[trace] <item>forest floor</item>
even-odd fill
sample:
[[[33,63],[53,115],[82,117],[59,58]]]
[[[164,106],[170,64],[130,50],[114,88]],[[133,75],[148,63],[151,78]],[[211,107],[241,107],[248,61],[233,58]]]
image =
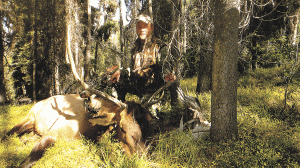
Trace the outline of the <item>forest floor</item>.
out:
[[[173,129],[178,128],[180,119],[184,110],[180,108],[171,108],[167,103],[162,107],[160,112],[164,117],[163,122],[158,129],[157,137],[153,143],[148,156],[138,157],[136,156],[129,158],[124,155],[122,151],[119,143],[110,136],[104,137],[97,143],[93,143],[87,140],[78,140],[74,141],[62,139],[57,142],[53,147],[49,148],[42,159],[37,162],[36,167],[300,167],[300,94],[299,83],[296,79],[287,86],[284,82],[282,78],[277,75],[279,70],[275,68],[269,69],[258,69],[255,71],[250,71],[239,78],[238,97],[238,139],[215,143],[211,142],[209,138],[196,140],[192,138],[189,132],[179,132]],[[39,137],[30,134],[19,138],[15,136],[11,136],[7,141],[0,143],[0,167],[16,167],[28,156],[36,141]],[[0,107],[0,133],[1,137],[25,116],[26,116],[33,104],[19,106],[9,105]],[[206,120],[210,121],[210,101],[211,97],[210,92],[198,94],[194,91],[196,90],[197,78],[196,77],[181,80],[181,87],[188,90],[191,96],[198,97]],[[136,99],[131,97],[128,99]]]

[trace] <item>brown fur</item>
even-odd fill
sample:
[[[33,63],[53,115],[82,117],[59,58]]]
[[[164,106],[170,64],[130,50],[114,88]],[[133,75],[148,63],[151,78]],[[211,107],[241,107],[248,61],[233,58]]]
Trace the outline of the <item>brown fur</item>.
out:
[[[117,123],[116,131],[117,129],[117,138],[121,143],[126,154],[130,156],[138,152],[143,153],[147,152],[146,149],[145,142],[146,138],[150,136],[152,133],[150,125],[150,121],[152,120],[152,117],[148,110],[144,109],[140,104],[133,102],[126,102],[128,108],[120,109],[121,110],[118,114],[114,111],[108,111],[103,108],[102,107],[94,117],[105,116],[107,117],[103,118],[98,118],[89,120],[93,123],[101,123],[102,125],[106,125],[107,119],[105,118],[111,118],[111,123]]]
[[[137,152],[142,153],[146,153],[146,147],[145,142],[147,137],[149,137],[152,133],[149,120],[153,119],[152,118],[149,112],[145,109],[139,104],[132,102],[127,102],[128,106],[128,109],[123,110],[120,114],[120,121],[118,121],[117,132],[118,138],[121,142],[123,147],[124,148],[127,155],[131,155]]]
[[[7,137],[16,133],[21,136],[25,133],[33,132],[43,137],[42,138],[33,149],[27,159],[22,162],[21,167],[31,167],[35,162],[41,158],[46,148],[50,146],[54,143],[56,138],[78,139],[83,136],[92,140],[97,140],[97,134],[103,130],[103,126],[111,127],[112,124],[117,124],[117,136],[124,148],[126,154],[131,155],[140,150],[144,151],[145,147],[144,143],[145,137],[143,137],[142,128],[145,127],[145,122],[135,122],[141,120],[147,120],[142,117],[146,117],[147,111],[138,104],[133,103],[127,105],[129,108],[122,109],[113,102],[107,99],[95,96],[90,98],[91,100],[89,104],[91,106],[99,109],[96,115],[101,117],[99,118],[93,118],[86,109],[84,105],[84,100],[79,95],[74,94],[64,95],[53,96],[37,103],[32,108],[25,119],[24,119],[10,130],[1,140],[5,140]]]

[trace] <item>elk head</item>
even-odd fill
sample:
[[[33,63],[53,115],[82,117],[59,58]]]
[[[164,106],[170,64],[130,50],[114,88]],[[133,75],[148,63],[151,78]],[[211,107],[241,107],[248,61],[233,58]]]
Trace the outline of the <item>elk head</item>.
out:
[[[124,148],[126,153],[130,155],[138,151],[146,151],[144,143],[145,135],[147,136],[149,132],[147,128],[150,128],[149,122],[149,118],[150,114],[148,112],[144,107],[145,107],[152,103],[147,103],[147,105],[143,106],[139,104],[131,104],[125,103],[105,93],[92,88],[87,84],[83,81],[83,76],[82,74],[81,79],[76,70],[74,61],[69,44],[71,42],[68,35],[68,46],[67,50],[69,57],[69,61],[71,64],[71,68],[76,80],[79,81],[85,90],[85,91],[80,94],[81,98],[85,99],[86,108],[90,109],[89,117],[88,119],[92,124],[106,126],[114,124],[118,125],[117,126],[117,135]]]
[[[67,38],[67,45],[68,61],[70,62],[72,71],[75,78],[82,85],[85,90],[85,91],[81,93],[81,97],[86,99],[86,105],[95,109],[97,109],[97,113],[93,113],[93,118],[90,119],[90,123],[106,126],[114,123],[113,119],[116,113],[127,107],[126,104],[123,103],[117,99],[112,97],[105,93],[92,88],[87,84],[85,83],[83,78],[84,74],[83,73],[80,77],[76,70],[75,64],[72,52],[71,53],[69,28],[68,27]],[[115,70],[118,67],[114,67]]]
[[[127,108],[127,104],[123,103],[120,101],[106,94],[106,93],[95,90],[90,89],[84,91],[80,94],[81,98],[85,98],[85,105],[89,112],[90,117],[89,122],[90,122],[95,125],[99,125],[106,126],[117,123],[117,117],[120,113],[122,111]]]

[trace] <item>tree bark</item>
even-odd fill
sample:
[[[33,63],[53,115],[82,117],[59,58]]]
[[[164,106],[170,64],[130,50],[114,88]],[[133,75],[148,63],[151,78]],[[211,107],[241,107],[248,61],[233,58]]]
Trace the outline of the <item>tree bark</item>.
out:
[[[214,24],[215,28],[214,33],[214,48],[212,70],[212,87],[211,110],[211,137],[214,142],[217,142],[222,140],[233,139],[237,136],[237,79],[238,75],[237,70],[238,46],[238,37],[239,15],[239,9],[238,11],[239,4],[239,0],[214,0],[213,6],[214,4],[215,15]]]
[[[211,77],[211,73],[212,65],[211,56],[206,55],[201,55],[200,58],[200,64],[198,74],[197,85],[196,92],[199,93],[207,92],[207,91],[211,90],[212,82]]]
[[[297,37],[299,33],[298,32],[299,19],[300,9],[298,8],[295,13],[295,15],[290,18],[290,26],[292,31],[291,35],[290,42],[293,46],[296,46],[297,44]]]
[[[37,88],[36,87],[36,73],[37,51],[37,38],[38,34],[37,34],[38,32],[37,27],[38,29],[37,22],[37,14],[38,0],[35,0],[35,15],[34,32],[34,48],[33,65],[33,72],[32,76],[33,92],[33,101],[35,104],[37,100],[36,95]]]
[[[181,15],[183,16],[182,19],[182,27],[181,25],[182,29],[181,27],[182,35],[182,51],[184,55],[186,54],[187,44],[187,27],[186,12],[186,5],[187,7],[186,3],[188,3],[184,0],[181,0]]]
[[[122,13],[123,13],[122,9],[123,11],[122,6],[122,0],[119,0],[119,7],[120,11],[119,9],[120,15],[119,23],[120,31],[119,29],[120,33],[119,40],[120,49],[120,53],[123,53],[124,51],[124,42],[123,27],[123,18]],[[120,59],[119,57],[120,63],[120,67],[123,67],[124,66],[125,58],[120,55],[119,54]]]
[[[4,81],[4,60],[3,62],[4,54],[4,47],[2,33],[3,35],[3,19],[2,21],[3,17],[3,13],[0,9],[0,41],[1,39],[0,44],[0,105],[5,105],[6,97],[6,91]]]
[[[171,37],[171,52],[172,58],[173,72],[174,72],[176,77],[177,77],[178,82],[175,83],[170,87],[171,91],[171,102],[172,106],[177,105],[179,100],[178,99],[178,95],[176,91],[179,86],[179,82],[181,77],[180,70],[180,65],[179,67],[180,60],[182,55],[181,54],[179,40],[180,42],[180,29],[179,25],[180,21],[180,15],[181,9],[180,11],[181,5],[181,1],[179,0],[172,0],[173,7],[172,11],[171,32],[172,32]]]
[[[59,75],[60,68],[59,70],[60,65],[60,61],[59,57],[60,57],[58,53],[61,53],[56,51],[58,45],[57,45],[55,41],[59,41],[57,39],[58,35],[56,35],[54,41],[55,39],[53,46],[54,57],[55,61],[54,76],[54,93],[55,95],[60,94],[61,94],[60,91],[60,73]],[[52,23],[51,27],[52,25],[52,30],[54,30],[55,24],[57,21],[57,15],[56,6],[55,6],[53,10],[53,16]],[[54,0],[54,5],[56,5],[56,1],[57,0]]]
[[[86,81],[90,79],[90,74],[91,58],[91,42],[92,44],[91,39],[92,41],[91,32],[91,9],[90,0],[87,0],[87,18],[88,16],[87,21],[87,44],[86,48],[85,63],[84,68],[85,74],[84,72],[85,78],[84,76],[85,80]]]
[[[153,15],[152,4],[152,0],[148,0],[148,4],[150,4],[148,6],[150,18],[153,20]]]
[[[251,39],[252,42],[251,43],[252,47],[251,45],[252,51],[251,49],[252,54],[251,67],[252,71],[253,70],[257,69],[257,63],[258,59],[257,61],[258,57],[257,58],[258,51],[256,50],[258,50],[257,46],[257,42],[258,40],[257,36],[253,36]]]

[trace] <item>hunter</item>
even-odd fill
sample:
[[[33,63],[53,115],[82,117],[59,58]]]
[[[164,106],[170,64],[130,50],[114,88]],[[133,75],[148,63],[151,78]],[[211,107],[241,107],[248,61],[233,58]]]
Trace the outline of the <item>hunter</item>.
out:
[[[136,32],[138,36],[135,42],[131,52],[131,60],[130,71],[129,73],[125,73],[121,71],[115,73],[119,73],[118,78],[114,80],[112,76],[112,81],[115,81],[116,86],[115,88],[117,92],[119,101],[125,101],[125,97],[127,93],[131,93],[136,95],[145,100],[150,96],[160,87],[165,83],[162,77],[162,68],[160,64],[160,56],[161,58],[160,50],[165,46],[163,42],[153,37],[153,31],[154,29],[153,22],[150,16],[145,14],[139,14],[136,20]]]

